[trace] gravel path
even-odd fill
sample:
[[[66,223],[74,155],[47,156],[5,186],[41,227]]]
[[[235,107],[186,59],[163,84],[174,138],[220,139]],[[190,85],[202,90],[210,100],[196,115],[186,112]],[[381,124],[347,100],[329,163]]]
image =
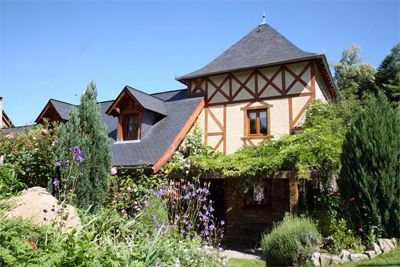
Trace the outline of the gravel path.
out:
[[[258,251],[253,251],[255,250],[240,252],[242,251],[230,250],[229,249],[224,251],[224,256],[226,256],[229,260],[229,258],[248,259],[258,259],[263,260],[264,258],[264,256]]]

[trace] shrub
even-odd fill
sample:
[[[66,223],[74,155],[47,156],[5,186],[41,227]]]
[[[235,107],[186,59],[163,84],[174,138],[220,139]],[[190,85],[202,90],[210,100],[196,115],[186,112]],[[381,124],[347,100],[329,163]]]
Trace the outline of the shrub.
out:
[[[331,253],[338,254],[344,249],[355,251],[362,251],[361,237],[355,235],[354,231],[348,228],[347,221],[344,219],[333,219],[330,224],[330,231],[331,231],[330,235],[334,243],[326,249]]]
[[[177,261],[183,266],[222,266],[222,258],[219,250],[205,248],[205,244],[200,240],[189,240],[181,239],[156,229],[145,220],[142,213],[133,218],[120,217],[114,210],[103,210],[95,214],[81,214],[82,228],[80,233],[72,232],[68,234],[61,234],[51,226],[35,226],[29,221],[17,219],[6,219],[0,210],[0,265],[11,266],[139,266],[176,266]]]
[[[90,82],[81,98],[80,106],[76,109],[72,110],[69,115],[69,121],[60,126],[60,130],[58,136],[58,145],[55,159],[64,164],[71,158],[70,149],[73,147],[80,147],[79,160],[83,162],[78,168],[81,174],[77,182],[75,193],[76,197],[75,203],[78,207],[85,208],[92,207],[92,211],[98,210],[104,203],[108,194],[109,184],[109,173],[111,165],[111,157],[110,146],[105,126],[101,117],[101,111],[96,99],[97,95],[95,84]],[[68,184],[68,171],[61,171],[61,184]]]
[[[320,243],[320,236],[315,225],[314,225],[310,219],[303,217],[296,217],[292,215],[287,215],[281,222],[274,226],[273,230],[268,234],[264,234],[261,241],[261,245],[263,252],[266,256],[268,265],[279,266],[287,266],[304,264],[310,257],[313,252],[316,245]]]
[[[148,194],[148,190],[152,190],[156,191],[165,184],[166,180],[160,174],[146,175],[143,168],[138,168],[140,169],[126,171],[124,170],[119,170],[117,174],[110,177],[110,187],[109,198],[110,200],[108,206],[127,215],[134,215],[143,199]]]
[[[53,158],[54,148],[54,138],[57,131],[57,125],[43,124],[45,125],[38,125],[28,129],[21,133],[10,133],[6,135],[0,131],[0,155],[4,155],[4,162],[12,164],[14,168],[17,179],[30,187],[35,186],[47,187],[48,181],[51,180],[54,174],[54,162]]]
[[[376,97],[371,97],[367,100],[365,109],[357,115],[345,137],[341,159],[342,166],[338,181],[339,188],[345,205],[345,214],[352,228],[367,233],[373,228],[380,227],[383,236],[400,236],[400,129],[400,113],[391,107],[386,97],[381,93]]]
[[[6,165],[0,166],[0,199],[9,197],[20,191],[25,188],[26,188],[26,185],[20,181],[18,179],[15,173],[13,166],[9,164],[4,164]]]

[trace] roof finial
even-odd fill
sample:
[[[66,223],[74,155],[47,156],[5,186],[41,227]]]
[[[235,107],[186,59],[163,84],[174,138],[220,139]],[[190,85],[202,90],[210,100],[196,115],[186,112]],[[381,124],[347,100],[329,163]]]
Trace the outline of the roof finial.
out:
[[[266,24],[266,19],[265,8],[263,11],[263,18],[261,23],[259,24],[262,25]]]

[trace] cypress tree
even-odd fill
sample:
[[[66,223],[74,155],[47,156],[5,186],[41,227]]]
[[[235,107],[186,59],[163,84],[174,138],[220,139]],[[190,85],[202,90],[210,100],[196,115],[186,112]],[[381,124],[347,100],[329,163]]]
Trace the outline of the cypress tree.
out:
[[[102,120],[100,107],[97,102],[97,91],[94,83],[90,82],[81,98],[79,107],[71,111],[69,115],[69,121],[60,127],[57,149],[58,160],[65,161],[71,158],[71,147],[78,146],[82,152],[83,162],[78,166],[79,172],[79,177],[76,184],[74,203],[79,207],[84,208],[92,207],[93,211],[97,210],[103,205],[108,193],[109,185],[108,178],[111,165],[111,152],[105,125]],[[70,181],[61,180],[61,184],[68,189],[72,186]],[[62,177],[66,177],[66,173],[62,171]]]
[[[400,236],[400,113],[392,107],[383,93],[379,93],[376,97],[369,97],[366,102],[365,108],[361,110],[352,123],[345,137],[341,159],[342,167],[339,176],[338,185],[345,204],[345,213],[351,225],[356,229],[362,228],[366,232],[377,227],[383,236]]]

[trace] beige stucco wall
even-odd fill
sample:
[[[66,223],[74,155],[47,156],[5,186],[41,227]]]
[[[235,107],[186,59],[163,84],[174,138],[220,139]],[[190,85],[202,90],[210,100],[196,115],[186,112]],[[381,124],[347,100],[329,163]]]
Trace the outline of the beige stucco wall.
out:
[[[240,109],[250,104],[253,106],[260,106],[264,103],[256,102],[253,95],[246,90],[242,90],[233,101],[242,101],[238,103],[228,101],[224,95],[218,92],[215,95],[207,104],[209,111],[213,113],[222,126],[226,128],[226,153],[230,154],[238,150],[243,146],[244,128],[244,111]],[[278,139],[284,135],[290,133],[290,128],[289,103],[292,102],[292,119],[294,120],[298,115],[304,112],[304,108],[310,103],[311,95],[311,91],[302,83],[297,81],[286,94],[290,96],[283,96],[270,85],[259,97],[266,98],[263,102],[273,106],[270,109],[270,132],[274,139]],[[259,90],[266,85],[266,81],[259,77],[255,80],[254,75],[249,79],[253,70],[236,71],[232,74],[242,83],[243,83],[255,94],[256,81],[258,86]],[[214,84],[222,89],[226,95],[230,95],[229,89],[228,74],[223,74],[209,77],[212,83],[208,82],[204,90],[207,88],[208,96],[214,94],[216,90]],[[198,125],[201,127],[208,145],[215,147],[220,141],[223,135],[205,136],[206,112],[204,108],[197,120]],[[315,98],[327,101],[326,93],[322,93],[327,90],[320,74],[316,69]],[[208,115],[207,133],[221,133],[223,132],[218,125],[210,115]],[[295,75],[299,75],[309,62],[302,62],[293,64],[286,65]],[[269,79],[276,73],[280,66],[276,66],[259,69],[262,74]],[[309,68],[302,74],[301,79],[311,88],[311,68]],[[286,89],[296,78],[288,71],[284,71]],[[280,88],[282,88],[282,71],[273,78],[273,83]],[[233,96],[240,87],[240,84],[234,79],[231,80]],[[294,126],[298,126],[302,124],[305,118],[303,113]],[[224,126],[224,104],[217,104],[221,102],[226,103],[226,123]],[[217,149],[223,153],[224,144],[223,141]],[[263,140],[259,139],[250,140],[255,144]],[[305,95],[299,96],[300,93],[307,93],[310,95]]]

